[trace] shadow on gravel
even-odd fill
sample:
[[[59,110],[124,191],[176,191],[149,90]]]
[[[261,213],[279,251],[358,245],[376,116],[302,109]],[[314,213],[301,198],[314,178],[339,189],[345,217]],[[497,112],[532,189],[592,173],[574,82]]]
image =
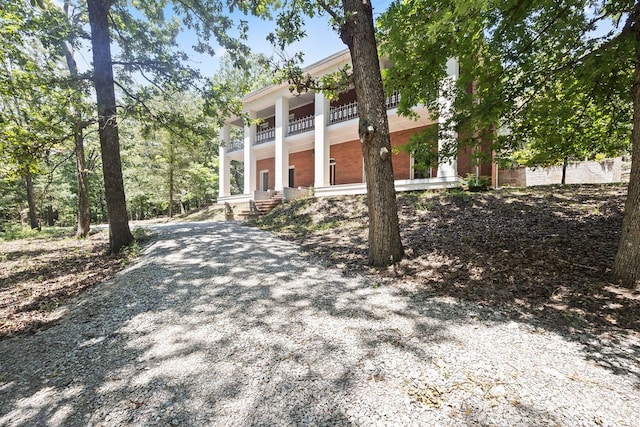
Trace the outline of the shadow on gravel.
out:
[[[402,294],[414,302],[412,308],[419,307],[423,300],[433,297],[450,297],[508,314],[510,318],[550,330],[582,345],[590,359],[617,374],[632,374],[640,389],[640,292],[622,288],[611,282],[609,276],[619,239],[626,188],[619,186],[585,186],[551,186],[547,188],[435,195],[427,193],[402,193],[398,195],[399,213],[407,257],[395,269],[371,272],[386,283],[417,282],[419,290]],[[319,222],[313,220],[314,212],[322,210],[315,205],[301,208],[291,204],[283,214],[275,210],[261,225],[299,243],[305,250],[340,268],[348,274],[367,271],[366,221],[366,199],[344,198],[338,203],[323,202],[323,218],[341,218],[331,229],[322,229]],[[306,211],[305,228],[290,229],[285,217],[299,215]]]
[[[450,296],[504,312],[512,318],[557,332],[569,340],[579,342],[592,360],[616,374],[632,374],[640,389],[640,292],[622,288],[610,282],[610,271],[617,248],[622,219],[623,189],[584,186],[572,189],[552,187],[545,193],[532,193],[524,197],[514,197],[510,194],[460,195],[448,198],[448,206],[433,206],[423,212],[411,212],[425,219],[405,228],[405,239],[410,256],[401,269],[402,274],[419,281],[422,286],[418,294]],[[415,203],[406,203],[402,208],[411,210]]]
[[[310,267],[307,261],[301,261],[296,247],[259,231],[234,224],[206,223],[159,226],[155,238],[140,261],[120,274],[112,281],[88,292],[61,322],[36,334],[0,341],[0,425],[22,426],[41,425],[210,425],[212,420],[221,425],[300,425],[351,425],[356,418],[347,414],[343,398],[352,392],[361,375],[378,375],[374,367],[364,366],[381,345],[401,346],[397,331],[379,322],[387,315],[383,305],[366,308],[376,295],[369,283],[333,273],[328,276],[323,267]],[[398,300],[398,315],[413,323],[416,336],[434,343],[448,339],[444,323],[423,316],[423,310],[407,313],[402,301]],[[430,357],[418,348],[402,345],[401,350],[426,361]]]
[[[35,335],[0,341],[0,425],[22,426],[41,425],[353,425],[371,422],[370,414],[358,414],[359,406],[375,406],[370,390],[381,390],[396,361],[404,359],[423,367],[431,362],[431,356],[424,348],[456,340],[447,332],[451,325],[467,323],[479,313],[431,299],[426,293],[408,294],[376,292],[378,284],[365,278],[346,277],[300,257],[296,247],[260,231],[226,223],[194,223],[156,227],[157,235],[143,258],[112,281],[86,294],[63,322]],[[480,407],[472,414],[460,415],[457,422],[486,423]],[[412,333],[408,336],[387,322],[388,318],[408,326]],[[415,402],[391,402],[407,406],[407,413],[412,413]],[[524,407],[512,409],[526,416],[535,409]],[[537,419],[554,420],[554,415],[538,413]],[[402,421],[379,418],[382,424]]]

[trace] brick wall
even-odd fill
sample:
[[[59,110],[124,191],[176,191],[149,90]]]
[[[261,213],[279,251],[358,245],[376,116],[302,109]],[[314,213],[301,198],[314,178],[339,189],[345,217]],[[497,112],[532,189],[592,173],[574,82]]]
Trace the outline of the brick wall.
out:
[[[336,163],[335,184],[340,184],[359,183],[363,182],[363,164],[361,147],[359,140],[355,140],[330,146],[330,157],[335,159]]]
[[[330,106],[333,107],[340,106],[353,102],[357,100],[355,89],[352,89],[344,93],[339,94],[339,95],[338,99],[337,99],[330,101]]]
[[[275,185],[275,157],[264,159],[256,161],[256,189],[262,190],[261,183],[261,171],[268,170],[269,175],[268,178],[268,183],[269,189],[274,189]]]
[[[468,174],[475,174],[476,172],[473,156],[473,147],[465,147],[458,152],[457,165],[458,175],[464,177]],[[492,177],[492,162],[486,161],[480,164],[479,174],[483,176]],[[490,144],[486,143],[482,149],[485,155],[490,155],[491,151]]]
[[[394,178],[398,180],[406,179],[410,179],[411,175],[411,165],[409,153],[399,148],[397,155],[395,152],[392,156],[392,161],[394,174]],[[391,134],[391,143],[392,149],[395,148],[400,147],[408,142],[411,136],[428,128],[428,126],[422,126],[424,127],[413,128],[395,132]]]
[[[289,166],[294,166],[294,181],[295,187],[309,187],[313,186],[315,178],[314,173],[314,164],[313,149],[289,154]]]
[[[314,103],[309,103],[295,109],[290,110],[288,114],[294,114],[294,120],[309,116],[314,115],[315,107]]]

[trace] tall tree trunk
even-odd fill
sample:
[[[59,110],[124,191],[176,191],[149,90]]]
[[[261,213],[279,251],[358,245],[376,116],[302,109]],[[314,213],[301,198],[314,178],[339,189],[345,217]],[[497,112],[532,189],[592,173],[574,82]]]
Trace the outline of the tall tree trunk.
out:
[[[77,174],[78,196],[77,230],[76,235],[77,238],[85,238],[88,234],[90,230],[90,202],[89,197],[88,174],[84,150],[84,138],[82,128],[76,125],[75,134],[76,174]],[[80,119],[77,116],[76,120]]]
[[[565,156],[563,161],[562,174],[561,181],[561,185],[565,185],[566,181],[566,175],[568,164],[568,158],[569,157]]]
[[[118,129],[117,125],[116,104],[112,64],[111,59],[108,11],[114,0],[87,0],[88,7],[94,69],[94,84],[96,93],[99,129],[107,213],[110,230],[110,250],[115,253],[134,240],[129,227],[121,165]]]
[[[372,7],[369,0],[343,0],[343,8],[348,19],[340,30],[341,39],[349,48],[352,61],[356,93],[358,102],[359,126],[359,134],[363,154],[367,188],[369,219],[369,264],[375,266],[386,266],[403,259],[404,252],[400,237],[394,179],[391,157],[391,148],[388,121],[373,22]]]
[[[168,215],[171,219],[173,216],[174,194],[174,174],[173,165],[170,160],[169,169],[169,200]]]
[[[637,21],[640,17],[636,15],[634,24],[636,43],[636,56],[633,88],[632,86],[633,109],[632,152],[632,161],[627,199],[625,205],[623,223],[620,241],[614,264],[613,273],[625,286],[640,288],[640,45],[640,22]],[[639,13],[636,3],[635,14]]]
[[[88,172],[86,168],[86,161],[84,147],[84,125],[82,119],[80,110],[75,110],[73,114],[74,118],[74,136],[76,163],[77,189],[77,225],[76,238],[85,238],[88,234],[90,230],[90,206],[88,180]],[[65,42],[62,42],[62,47],[64,51],[66,61],[70,74],[74,78],[78,78],[78,70],[71,46]],[[64,11],[69,19],[70,0],[64,0]]]
[[[39,223],[37,217],[36,206],[35,193],[33,185],[33,181],[31,172],[27,170],[25,176],[25,180],[27,195],[28,207],[29,215],[28,213],[29,220],[29,224],[32,229],[39,229]]]

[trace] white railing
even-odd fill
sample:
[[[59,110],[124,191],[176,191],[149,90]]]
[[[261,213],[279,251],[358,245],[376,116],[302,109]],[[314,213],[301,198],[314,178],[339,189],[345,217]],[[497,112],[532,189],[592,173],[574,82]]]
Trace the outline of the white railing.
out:
[[[273,127],[264,129],[261,130],[256,132],[256,137],[254,145],[261,144],[275,139],[275,129],[276,128]]]
[[[353,101],[353,102],[339,106],[331,108],[330,113],[330,124],[338,123],[356,118],[358,115],[358,105],[357,101]]]
[[[294,120],[289,122],[288,127],[288,135],[293,135],[305,132],[314,129],[314,115],[309,116]]]
[[[354,102],[331,108],[330,113],[330,120],[329,124],[333,124],[338,123],[356,118],[358,115],[358,101],[352,101]],[[398,106],[400,99],[400,93],[394,92],[392,95],[386,98],[385,103],[387,109],[392,109]]]
[[[240,138],[239,139],[235,139],[228,142],[227,147],[227,152],[232,152],[242,150],[244,147],[244,139]]]
[[[386,99],[385,104],[386,102],[386,108],[389,109],[395,108],[398,106],[400,99],[400,93],[398,92],[394,92]]]

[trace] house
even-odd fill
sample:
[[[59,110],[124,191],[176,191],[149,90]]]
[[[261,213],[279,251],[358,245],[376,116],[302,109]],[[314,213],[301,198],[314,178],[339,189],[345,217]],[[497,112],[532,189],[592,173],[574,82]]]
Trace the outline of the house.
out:
[[[247,95],[243,100],[244,111],[259,123],[247,126],[241,118],[230,119],[221,130],[219,186],[219,202],[236,203],[263,200],[280,193],[286,200],[308,193],[312,187],[314,196],[323,196],[366,193],[366,187],[361,148],[358,136],[357,100],[353,89],[341,94],[337,100],[329,100],[321,93],[292,94],[287,84],[268,86]],[[392,158],[396,191],[450,188],[460,186],[466,173],[477,173],[468,152],[461,152],[456,161],[441,164],[436,168],[418,171],[413,166],[415,160],[407,151],[393,150]],[[424,107],[415,109],[420,117],[416,120],[397,115],[398,94],[393,94],[386,100],[392,148],[406,144],[412,134],[438,125],[438,120],[433,120]],[[305,68],[304,72],[317,77],[337,70],[351,60],[347,49]],[[244,194],[232,195],[230,191],[231,161],[241,163],[244,170]],[[448,64],[450,78],[457,78],[458,66],[456,60],[450,60]],[[481,174],[493,176],[493,164],[481,165]]]

